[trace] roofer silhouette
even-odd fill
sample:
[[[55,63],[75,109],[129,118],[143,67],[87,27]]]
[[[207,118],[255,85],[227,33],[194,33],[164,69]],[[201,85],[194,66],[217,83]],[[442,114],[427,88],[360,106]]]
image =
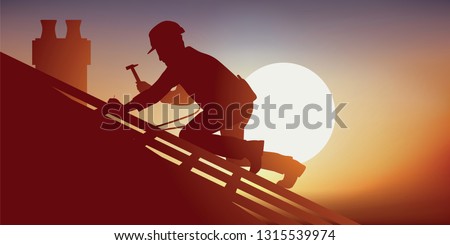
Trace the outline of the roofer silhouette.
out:
[[[201,107],[202,111],[181,130],[179,137],[191,142],[215,154],[231,159],[247,159],[250,163],[250,172],[257,173],[261,168],[261,159],[263,152],[264,141],[244,141],[244,128],[250,118],[253,108],[253,102],[257,97],[246,81],[239,76],[235,75],[219,61],[211,56],[200,52],[191,47],[186,47],[182,38],[183,28],[178,24],[172,21],[163,21],[150,30],[149,35],[151,47],[149,53],[156,50],[160,60],[165,63],[167,67],[157,81],[151,86],[145,82],[136,83],[140,93],[124,106],[126,111],[136,109],[141,110],[159,101],[168,94],[173,87],[180,85]],[[213,134],[220,131],[220,135]]]

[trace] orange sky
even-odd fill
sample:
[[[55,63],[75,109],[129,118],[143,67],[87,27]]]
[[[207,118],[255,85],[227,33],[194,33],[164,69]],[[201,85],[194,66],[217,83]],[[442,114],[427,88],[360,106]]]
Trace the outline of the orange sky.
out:
[[[145,55],[148,48],[147,32],[151,26],[164,19],[178,20],[186,29],[185,42],[218,58],[234,72],[245,77],[260,67],[274,62],[290,62],[302,65],[314,71],[325,81],[332,92],[336,103],[345,102],[349,103],[340,115],[347,125],[347,130],[336,127],[329,142],[320,154],[308,162],[306,171],[293,190],[325,206],[342,212],[352,218],[369,222],[393,222],[400,220],[411,222],[422,222],[432,216],[435,222],[446,205],[450,205],[450,126],[450,24],[448,4],[410,2],[407,6],[387,2],[364,5],[349,0],[341,5],[300,4],[292,3],[271,8],[267,2],[258,7],[247,5],[237,7],[225,4],[203,11],[190,5],[182,11],[171,9],[163,3],[123,8],[115,4],[108,11],[95,5],[86,12],[81,2],[79,8],[54,4],[35,13],[30,8],[13,1],[2,1],[2,22],[1,51],[27,63],[31,64],[31,40],[40,36],[40,19],[56,18],[59,22],[58,33],[64,33],[63,20],[67,18],[82,18],[82,35],[92,41],[92,64],[89,68],[88,89],[90,93],[104,100],[115,95],[120,98],[124,94],[137,95],[131,73],[124,68],[131,63],[141,64],[137,69],[142,79],[152,83],[164,68],[155,55]],[[276,181],[273,174],[260,173]],[[449,212],[444,218],[450,224]],[[426,213],[435,208],[437,214]]]

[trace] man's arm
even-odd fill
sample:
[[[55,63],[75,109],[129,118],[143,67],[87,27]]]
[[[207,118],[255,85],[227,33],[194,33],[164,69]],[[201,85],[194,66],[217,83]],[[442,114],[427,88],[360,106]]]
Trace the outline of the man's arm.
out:
[[[131,109],[136,109],[141,110],[156,103],[162,99],[170,90],[170,89],[178,84],[178,82],[168,69],[166,69],[157,81],[156,81],[154,85],[139,94],[133,98],[130,102],[125,105],[125,110],[129,111]]]
[[[177,85],[177,86],[173,88],[160,100],[162,103],[166,103],[176,105],[189,105],[193,103],[194,103],[194,101],[181,85]]]

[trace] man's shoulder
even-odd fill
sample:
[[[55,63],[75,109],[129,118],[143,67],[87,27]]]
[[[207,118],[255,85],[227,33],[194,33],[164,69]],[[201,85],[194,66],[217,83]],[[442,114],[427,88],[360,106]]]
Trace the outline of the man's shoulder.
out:
[[[199,51],[196,49],[190,46],[188,46],[187,48],[186,46],[186,50],[188,54],[189,55],[196,56],[200,56],[213,58],[212,56],[203,52]]]
[[[186,46],[186,51],[188,55],[208,55],[204,53],[199,51],[196,49],[190,46],[188,46],[187,48]]]
[[[210,55],[203,52],[199,51],[196,49],[189,46],[185,48],[187,49],[186,50],[188,55],[193,62],[195,60],[202,63],[206,63],[204,62],[211,64],[219,63],[219,61],[217,59]]]

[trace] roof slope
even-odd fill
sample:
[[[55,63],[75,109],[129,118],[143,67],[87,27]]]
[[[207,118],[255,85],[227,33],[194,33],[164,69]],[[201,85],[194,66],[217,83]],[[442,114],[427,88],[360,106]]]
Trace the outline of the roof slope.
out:
[[[2,53],[1,58],[1,213],[0,220],[2,224],[255,224],[260,222],[227,199],[218,195],[208,198],[213,193],[217,193],[218,186],[198,176],[185,174],[178,168],[134,141],[127,130],[104,131],[100,129],[101,117],[99,113],[71,100],[54,88],[49,82],[55,79]]]

